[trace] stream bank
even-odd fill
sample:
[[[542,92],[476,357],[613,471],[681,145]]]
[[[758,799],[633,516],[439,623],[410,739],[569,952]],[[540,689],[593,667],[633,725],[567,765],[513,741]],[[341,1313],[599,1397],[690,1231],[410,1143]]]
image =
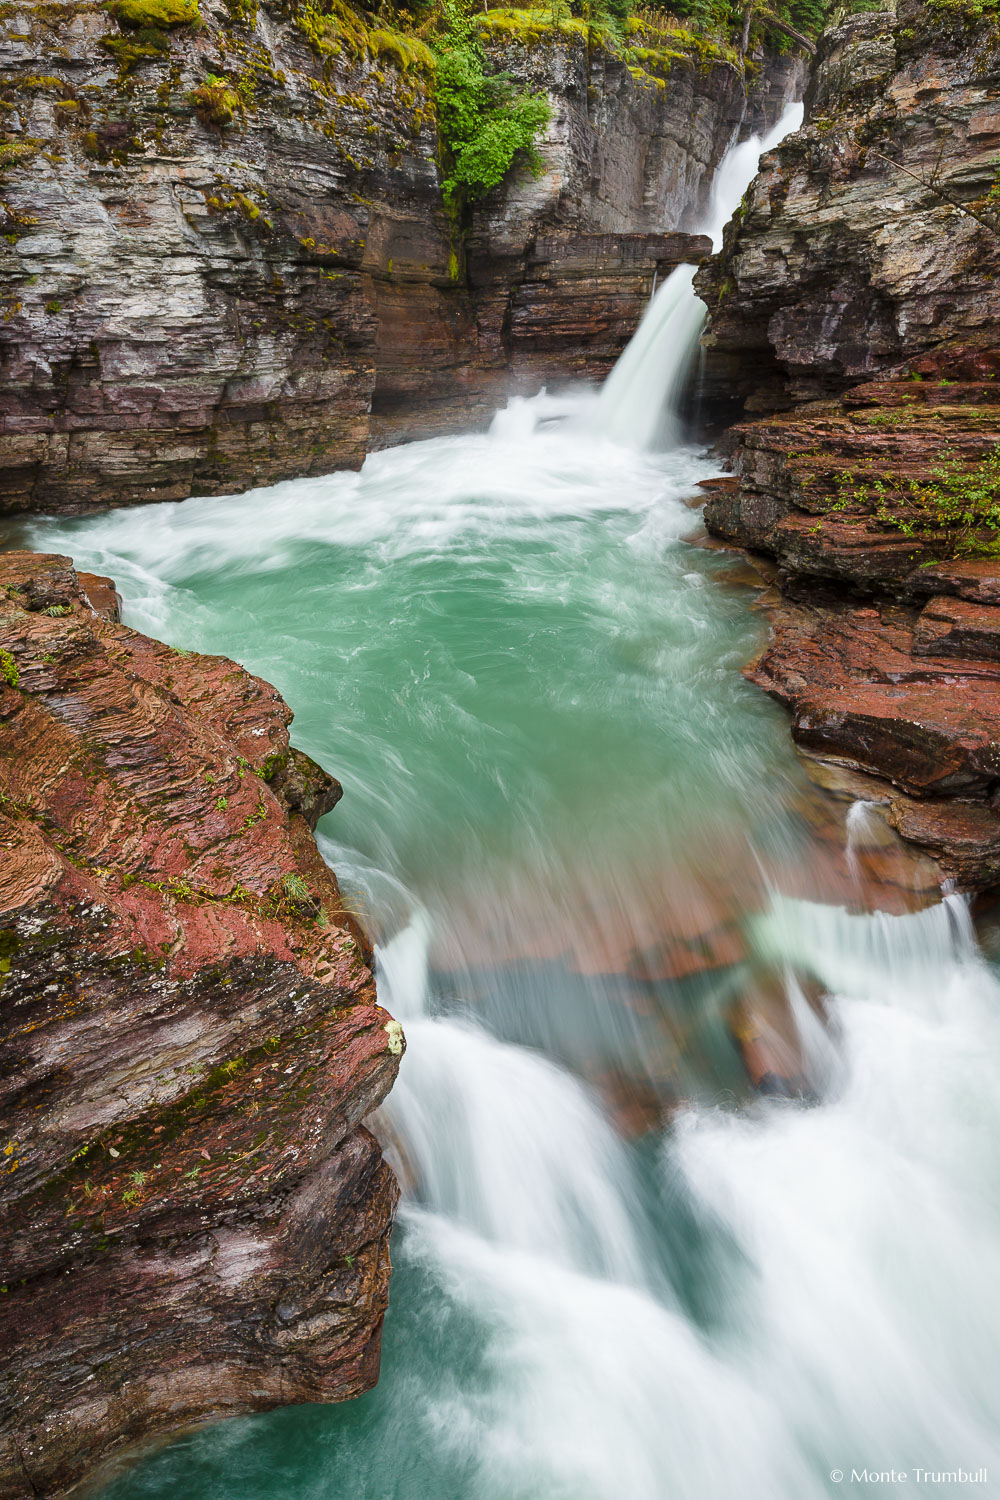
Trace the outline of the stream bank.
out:
[[[791,710],[793,738],[805,753],[842,765],[841,783],[908,840],[931,853],[962,890],[989,889],[1000,879],[1000,670],[1000,563],[997,559],[997,441],[1000,430],[1000,217],[997,212],[996,159],[1000,143],[1000,41],[992,15],[901,0],[896,9],[856,16],[824,34],[806,97],[806,126],[767,161],[717,258],[704,264],[695,281],[709,306],[708,376],[745,396],[745,417],[726,439],[734,478],[716,483],[704,513],[710,532],[774,559],[774,587],[761,603],[772,621],[771,642],[749,669],[752,679]]]

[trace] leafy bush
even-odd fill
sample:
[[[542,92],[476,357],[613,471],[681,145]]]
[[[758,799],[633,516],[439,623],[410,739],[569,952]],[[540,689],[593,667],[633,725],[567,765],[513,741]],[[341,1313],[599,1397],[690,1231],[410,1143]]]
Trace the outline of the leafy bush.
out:
[[[551,118],[546,97],[516,92],[507,75],[487,73],[485,53],[471,23],[452,3],[445,9],[450,28],[439,42],[435,94],[439,131],[446,156],[443,190],[447,207],[457,212],[462,203],[482,197],[502,181],[518,157],[537,176],[543,167],[534,143]]]

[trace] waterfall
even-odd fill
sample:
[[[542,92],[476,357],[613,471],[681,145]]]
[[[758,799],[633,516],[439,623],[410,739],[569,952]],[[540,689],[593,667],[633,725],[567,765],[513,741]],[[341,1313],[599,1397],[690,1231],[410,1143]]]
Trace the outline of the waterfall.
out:
[[[708,310],[693,289],[695,267],[684,263],[676,268],[653,295],[635,334],[606,381],[598,400],[597,425],[610,439],[640,449],[674,446],[682,436],[679,403]],[[715,252],[721,248],[724,228],[755,176],[761,156],[800,126],[803,116],[802,104],[788,104],[774,128],[763,137],[754,135],[729,149],[714,178],[708,214],[697,232],[710,236]]]

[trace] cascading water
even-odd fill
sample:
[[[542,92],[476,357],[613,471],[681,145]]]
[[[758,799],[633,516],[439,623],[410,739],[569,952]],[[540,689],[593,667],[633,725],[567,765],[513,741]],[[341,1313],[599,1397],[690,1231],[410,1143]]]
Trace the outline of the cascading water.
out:
[[[603,387],[598,401],[597,420],[602,431],[615,440],[641,448],[672,445],[680,440],[682,429],[678,408],[708,311],[693,289],[695,266],[684,264],[677,267],[654,294],[635,335]],[[714,177],[708,217],[698,231],[710,237],[715,251],[721,248],[724,228],[756,174],[760,157],[802,124],[803,106],[797,103],[787,106],[777,124],[764,137],[752,136],[728,152]]]
[[[107,1484],[103,1500],[685,1500],[802,1500],[887,1487],[851,1471],[975,1471],[999,1465],[996,1359],[1000,1265],[1000,988],[957,898],[900,916],[862,911],[861,867],[843,868],[840,905],[809,897],[824,857],[801,810],[809,794],[778,709],[739,677],[760,631],[726,577],[727,559],[686,546],[687,500],[715,466],[693,447],[646,453],[595,429],[592,403],[514,401],[487,436],[441,439],[371,456],[362,470],[229,497],[33,525],[26,540],[118,578],[130,622],[183,646],[231,653],[277,684],[296,710],[296,741],[341,775],[348,795],[321,830],[322,848],[379,939],[379,992],[409,1036],[399,1082],[375,1124],[404,1184],[381,1385],[345,1408],[304,1407],[210,1427],[176,1442]],[[767,1098],[767,1046],[795,1057],[802,1098]],[[727,158],[717,199],[731,206],[752,170],[750,141]]]

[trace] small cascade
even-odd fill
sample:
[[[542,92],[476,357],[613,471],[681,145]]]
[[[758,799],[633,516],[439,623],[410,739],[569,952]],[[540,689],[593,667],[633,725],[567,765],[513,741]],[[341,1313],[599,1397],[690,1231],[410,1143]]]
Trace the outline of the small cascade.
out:
[[[674,446],[681,437],[681,423],[677,407],[705,319],[705,305],[693,291],[694,265],[679,265],[655,293],[632,340],[603,386],[596,411],[603,432],[615,442],[643,449]]]
[[[861,854],[873,846],[878,847],[885,842],[886,825],[876,810],[877,804],[859,798],[851,804],[846,816],[846,858],[848,869],[854,880],[860,883],[864,877],[861,861]]]
[[[596,418],[599,429],[614,442],[641,450],[676,446],[683,434],[678,402],[685,386],[708,310],[693,289],[695,266],[684,264],[677,267],[654,294],[634,336],[605,383],[598,400]],[[761,156],[800,126],[803,116],[802,104],[788,105],[774,128],[765,137],[753,136],[731,148],[716,172],[707,219],[699,231],[711,237],[715,252],[721,248],[724,229],[756,173]]]
[[[638,1286],[644,1279],[628,1186],[631,1170],[625,1146],[585,1087],[570,1074],[538,1053],[503,1043],[470,1021],[435,1018],[407,1024],[408,1054],[398,1080],[382,1111],[393,1139],[406,1143],[404,1167],[418,1201],[488,1242],[542,1257],[552,1264]]]

